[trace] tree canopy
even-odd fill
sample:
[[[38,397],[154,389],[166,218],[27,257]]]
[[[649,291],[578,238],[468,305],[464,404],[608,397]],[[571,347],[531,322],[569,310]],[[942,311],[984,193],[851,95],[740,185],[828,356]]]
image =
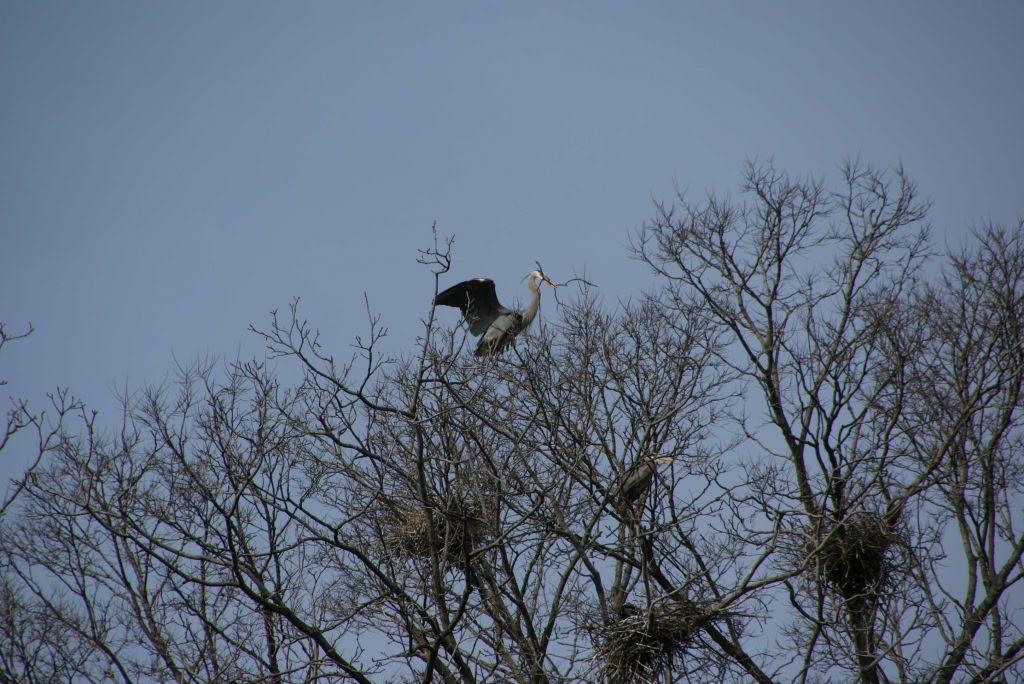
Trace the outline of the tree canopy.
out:
[[[297,303],[252,331],[265,341],[273,363],[191,364],[170,385],[145,388],[125,401],[121,424],[108,426],[62,390],[44,416],[16,402],[0,450],[19,431],[35,432],[37,450],[0,509],[0,678],[9,681],[509,681],[818,682],[1000,681],[1024,673],[1020,581],[1024,572],[1024,226],[978,225],[965,243],[942,251],[929,239],[928,206],[901,168],[881,169],[850,162],[835,183],[792,178],[769,163],[746,165],[739,196],[678,197],[633,234],[628,253],[651,268],[659,286],[609,309],[586,282],[559,289],[557,308],[502,356],[472,358],[463,327],[447,329],[425,310],[423,334],[405,355],[383,357],[376,318],[346,359],[303,316]],[[451,242],[440,241],[419,254],[435,285],[452,264]],[[619,492],[630,469],[658,457],[646,491]]]

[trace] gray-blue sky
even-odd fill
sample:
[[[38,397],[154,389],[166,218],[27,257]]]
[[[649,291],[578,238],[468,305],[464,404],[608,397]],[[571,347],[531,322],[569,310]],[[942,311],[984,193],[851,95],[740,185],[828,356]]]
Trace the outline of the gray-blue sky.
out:
[[[429,244],[431,224],[457,237],[452,281],[481,274],[493,278],[507,303],[526,295],[521,279],[538,258],[557,280],[586,268],[609,302],[644,289],[651,279],[623,250],[628,234],[652,214],[652,199],[671,199],[675,188],[734,190],[745,159],[769,157],[794,174],[830,172],[848,155],[879,165],[901,162],[933,203],[935,228],[953,237],[980,218],[1012,223],[1024,206],[1024,43],[1024,6],[1019,3],[429,3],[255,2],[97,3],[8,1],[0,6],[0,318],[15,332],[31,321],[37,330],[30,340],[5,348],[0,363],[8,394],[39,399],[59,384],[108,412],[117,388],[164,380],[175,358],[262,353],[247,325],[265,325],[268,311],[301,295],[305,313],[341,353],[365,329],[364,290],[390,332],[391,349],[411,349],[432,295],[430,273],[415,264],[416,250]],[[24,455],[8,454],[0,474],[15,473]],[[547,317],[558,316],[547,292]]]

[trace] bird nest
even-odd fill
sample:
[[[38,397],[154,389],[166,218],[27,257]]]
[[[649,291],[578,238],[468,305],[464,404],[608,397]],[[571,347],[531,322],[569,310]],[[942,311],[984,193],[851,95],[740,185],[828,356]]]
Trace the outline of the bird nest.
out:
[[[436,552],[442,561],[462,567],[468,560],[473,549],[484,543],[489,535],[482,504],[477,500],[450,496],[431,499],[429,516],[424,506],[410,506],[393,508],[390,512],[385,538],[388,546],[412,556],[427,557]]]
[[[895,528],[880,514],[873,512],[859,512],[849,516],[843,521],[825,528],[821,537],[824,541],[808,542],[808,553],[815,556],[822,576],[846,598],[861,595],[868,591],[875,591],[885,582],[894,564],[889,550],[903,539]]]
[[[614,684],[636,681],[654,681],[676,661],[681,663],[687,646],[710,616],[691,601],[678,601],[664,606],[656,606],[646,610],[627,604],[617,618],[595,630],[595,637],[598,644],[597,657],[601,664],[601,676]]]

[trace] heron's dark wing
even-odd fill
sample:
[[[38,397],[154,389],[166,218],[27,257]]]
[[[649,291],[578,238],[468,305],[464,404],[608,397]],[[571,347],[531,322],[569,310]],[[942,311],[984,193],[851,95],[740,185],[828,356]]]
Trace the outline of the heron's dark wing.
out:
[[[478,336],[486,332],[502,310],[496,296],[494,283],[491,279],[478,278],[459,283],[438,294],[435,299],[435,305],[440,305],[456,307],[460,309],[469,324],[471,333]]]

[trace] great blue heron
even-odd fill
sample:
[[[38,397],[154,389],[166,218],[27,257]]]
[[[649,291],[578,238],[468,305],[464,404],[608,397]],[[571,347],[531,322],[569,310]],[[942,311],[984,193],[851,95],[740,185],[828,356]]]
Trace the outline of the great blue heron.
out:
[[[481,337],[474,354],[479,355],[499,353],[523,330],[531,324],[537,313],[540,302],[539,282],[543,282],[556,287],[540,270],[534,270],[527,277],[532,296],[530,303],[524,310],[514,310],[503,307],[497,300],[494,281],[484,278],[476,278],[459,283],[438,294],[435,299],[435,304],[460,308],[469,326],[471,334]]]
[[[659,457],[647,458],[630,468],[620,480],[619,491],[620,500],[626,505],[630,506],[647,493],[653,480],[655,466],[656,462],[672,462],[672,457],[663,456]]]

